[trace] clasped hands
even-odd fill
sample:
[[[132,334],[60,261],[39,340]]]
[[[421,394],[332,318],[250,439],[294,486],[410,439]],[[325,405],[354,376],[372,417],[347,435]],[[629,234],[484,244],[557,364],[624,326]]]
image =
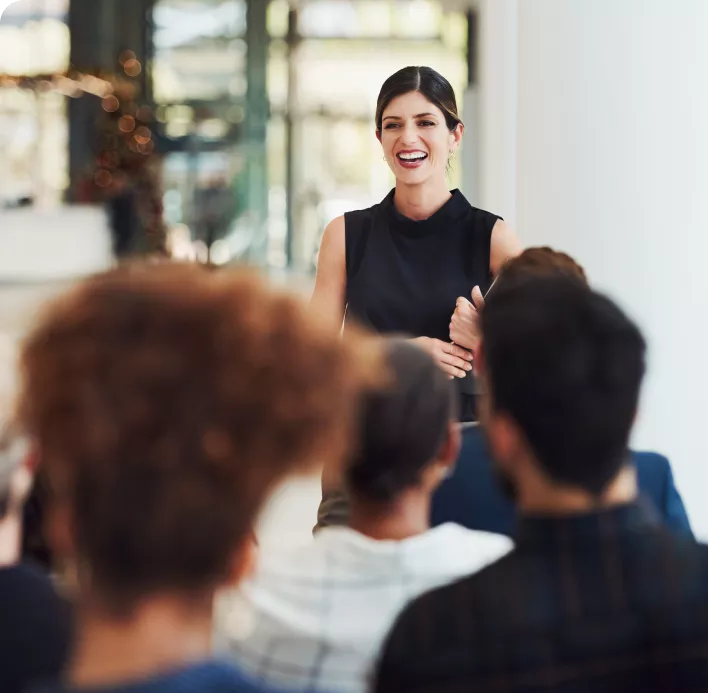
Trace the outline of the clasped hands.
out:
[[[413,341],[426,350],[450,378],[463,378],[472,370],[473,354],[480,341],[479,324],[479,312],[484,306],[484,298],[478,286],[472,290],[471,301],[463,297],[457,298],[456,307],[450,322],[450,342],[428,337],[420,337]]]

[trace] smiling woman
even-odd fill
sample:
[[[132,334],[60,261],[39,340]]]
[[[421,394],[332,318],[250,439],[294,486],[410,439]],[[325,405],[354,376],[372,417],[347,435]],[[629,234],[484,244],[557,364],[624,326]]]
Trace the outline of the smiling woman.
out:
[[[348,213],[333,220],[326,229],[320,251],[316,285],[312,301],[313,309],[332,318],[337,326],[354,320],[381,334],[406,334],[431,353],[444,372],[464,384],[471,369],[472,353],[451,343],[449,326],[459,297],[469,298],[475,286],[485,292],[505,260],[521,251],[519,241],[499,216],[472,207],[459,190],[449,191],[446,176],[450,161],[461,142],[465,128],[458,114],[454,90],[446,79],[430,67],[406,67],[385,81],[379,95],[375,117],[376,133],[386,161],[396,178],[396,188],[380,203],[368,209]],[[475,420],[475,398],[465,386],[461,388],[462,420]]]

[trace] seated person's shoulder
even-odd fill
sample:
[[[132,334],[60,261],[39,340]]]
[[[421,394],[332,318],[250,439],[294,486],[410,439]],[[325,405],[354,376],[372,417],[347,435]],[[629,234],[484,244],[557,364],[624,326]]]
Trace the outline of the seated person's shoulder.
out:
[[[482,532],[474,532],[483,536],[483,543],[490,542],[487,547],[490,551],[486,565],[478,567],[468,575],[423,594],[413,601],[404,609],[396,623],[395,633],[414,637],[419,628],[436,623],[449,623],[453,620],[463,627],[466,621],[475,621],[477,626],[482,626],[488,617],[494,620],[502,618],[507,601],[505,595],[505,587],[508,583],[507,577],[513,560],[512,544],[508,538]],[[473,542],[479,550],[479,542]]]
[[[661,475],[671,473],[671,466],[667,457],[661,454],[654,452],[649,452],[639,451],[633,453],[635,461],[640,470]]]
[[[469,529],[453,523],[449,523],[436,528],[438,532],[446,534],[446,542],[451,552],[459,550],[457,554],[467,572],[474,573],[499,560],[513,549],[513,542],[506,536],[490,532]]]
[[[30,607],[30,613],[25,612],[26,617],[36,620],[69,619],[70,605],[57,591],[50,577],[40,568],[30,564],[19,564],[14,566],[6,568],[0,570],[0,593],[2,597],[2,602],[14,610],[19,610],[26,607]]]
[[[55,588],[49,576],[40,569],[29,565],[21,564],[0,570],[0,613],[2,620],[0,631],[0,648],[3,658],[3,667],[0,673],[0,690],[19,690],[38,681],[52,680],[58,676],[68,657],[73,628],[73,612],[70,603],[62,598]]]

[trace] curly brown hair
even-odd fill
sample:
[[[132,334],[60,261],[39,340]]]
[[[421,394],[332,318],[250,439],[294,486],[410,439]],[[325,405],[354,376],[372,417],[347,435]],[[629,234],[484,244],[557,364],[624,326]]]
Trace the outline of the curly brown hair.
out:
[[[587,286],[588,280],[584,269],[571,256],[564,252],[555,250],[547,246],[533,247],[527,249],[519,255],[507,261],[503,267],[500,276],[505,282],[532,277],[542,277],[555,276],[562,274],[578,280]]]
[[[69,505],[76,555],[89,571],[92,590],[108,603],[128,605],[159,591],[190,593],[218,586],[228,575],[230,559],[249,533],[268,492],[288,473],[307,470],[326,459],[345,455],[359,394],[381,378],[381,348],[372,340],[354,334],[344,342],[330,326],[319,324],[295,298],[269,290],[256,276],[240,272],[210,272],[195,265],[128,265],[87,280],[51,305],[23,347],[20,420],[37,444],[53,492]]]

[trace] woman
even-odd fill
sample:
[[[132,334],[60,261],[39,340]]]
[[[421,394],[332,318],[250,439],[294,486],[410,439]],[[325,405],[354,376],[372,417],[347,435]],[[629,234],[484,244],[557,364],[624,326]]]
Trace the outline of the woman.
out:
[[[382,146],[385,158],[396,178],[396,186],[380,204],[336,218],[326,227],[320,251],[316,284],[312,302],[313,308],[341,324],[346,310],[347,321],[353,319],[382,334],[401,333],[412,336],[450,377],[464,378],[471,369],[471,353],[451,343],[450,324],[458,297],[469,297],[474,287],[484,293],[504,262],[521,251],[518,239],[500,217],[471,206],[459,190],[448,190],[446,175],[450,160],[459,147],[465,128],[459,117],[454,91],[448,81],[430,67],[405,67],[386,80],[379,95],[376,113],[376,135]],[[463,394],[462,420],[474,419],[474,397]]]

